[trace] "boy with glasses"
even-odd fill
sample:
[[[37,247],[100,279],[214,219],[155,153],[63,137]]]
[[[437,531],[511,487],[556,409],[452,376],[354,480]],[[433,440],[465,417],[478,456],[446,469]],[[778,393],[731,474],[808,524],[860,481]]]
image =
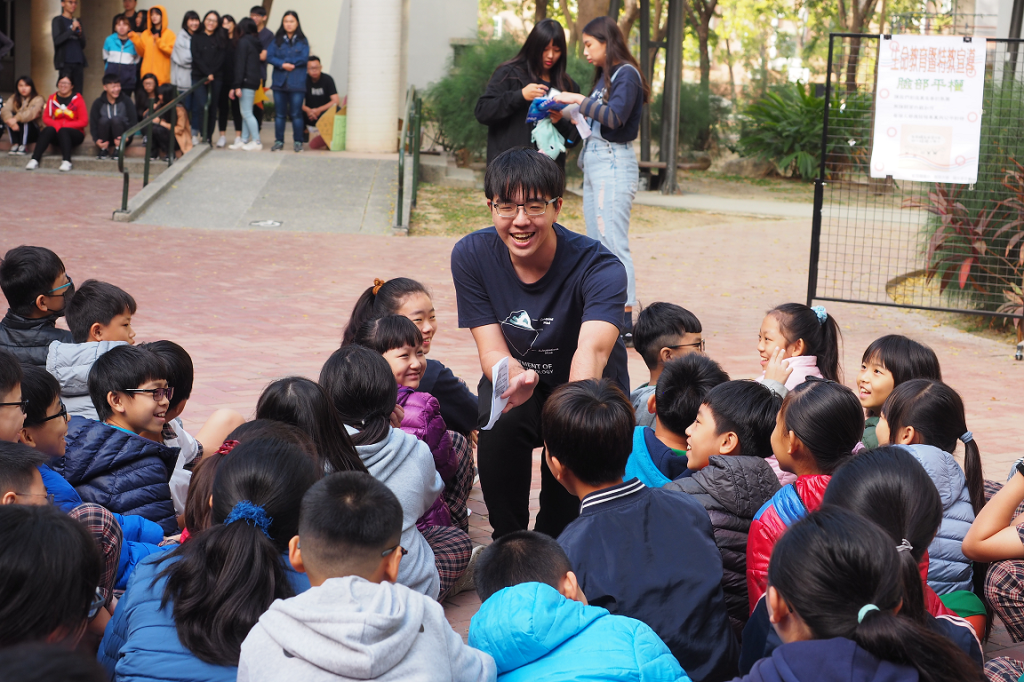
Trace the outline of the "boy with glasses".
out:
[[[26,417],[26,406],[22,394],[23,370],[16,357],[4,350],[0,350],[0,441],[17,442]]]
[[[69,420],[65,456],[54,461],[54,469],[73,485],[84,501],[101,504],[116,513],[142,516],[160,525],[165,535],[177,534],[179,530],[168,482],[178,457],[178,448],[171,448],[143,437],[142,432],[161,432],[174,389],[167,384],[167,368],[162,359],[151,351],[124,344],[113,348],[98,358],[90,370],[88,381],[89,392],[99,420],[91,420],[75,415]]]
[[[59,257],[49,249],[33,246],[19,246],[8,251],[0,264],[0,286],[10,308],[0,323],[0,347],[14,354],[20,362],[40,366],[46,364],[47,350],[52,341],[71,342],[73,337],[69,331],[55,328],[56,319],[62,316],[75,291],[74,285]]]
[[[649,370],[648,382],[635,389],[629,396],[636,411],[637,425],[654,428],[655,416],[648,408],[649,400],[654,394],[656,386],[666,362],[690,353],[703,353],[705,348],[701,323],[693,313],[675,304],[664,302],[655,302],[642,309],[637,318],[633,331],[634,348],[642,357]]]

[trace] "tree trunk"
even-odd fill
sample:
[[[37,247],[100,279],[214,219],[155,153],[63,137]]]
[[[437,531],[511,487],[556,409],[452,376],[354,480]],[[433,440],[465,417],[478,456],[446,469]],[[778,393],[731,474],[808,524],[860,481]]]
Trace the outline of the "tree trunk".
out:
[[[701,22],[697,27],[700,55],[700,106],[705,118],[695,144],[697,149],[706,150],[710,144],[711,136],[710,91],[710,67],[711,69],[709,50],[709,21],[702,16]]]
[[[730,89],[733,111],[737,105],[737,96],[736,83],[734,73],[734,59],[731,53],[730,42],[730,38],[725,38],[725,44],[727,56],[727,62],[729,73],[730,85]]]
[[[546,18],[547,18],[548,0],[536,0],[535,4],[534,23],[535,25]]]
[[[607,15],[609,7],[609,0],[578,0],[577,4],[578,10],[576,20],[577,33],[575,37],[578,42],[579,55],[582,55],[582,43],[581,34],[586,25],[592,20],[600,16]]]
[[[617,22],[621,31],[622,31],[628,42],[629,36],[633,26],[639,15],[639,0],[625,0],[623,10]]]
[[[579,37],[577,31],[577,22],[573,20],[573,16],[569,9],[567,0],[559,0],[559,4],[566,23],[565,29],[569,32],[567,49],[571,53],[575,52]]]

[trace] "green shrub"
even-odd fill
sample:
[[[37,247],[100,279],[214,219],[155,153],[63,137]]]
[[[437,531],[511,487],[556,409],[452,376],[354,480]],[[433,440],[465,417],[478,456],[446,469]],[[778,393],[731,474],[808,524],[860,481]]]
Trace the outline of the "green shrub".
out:
[[[712,94],[706,107],[702,104],[700,84],[696,83],[681,83],[679,115],[679,149],[684,150],[702,151],[709,148],[713,142],[719,142],[732,107],[729,101]],[[664,92],[656,95],[650,105],[652,140],[660,141],[662,133],[662,115],[664,103]]]

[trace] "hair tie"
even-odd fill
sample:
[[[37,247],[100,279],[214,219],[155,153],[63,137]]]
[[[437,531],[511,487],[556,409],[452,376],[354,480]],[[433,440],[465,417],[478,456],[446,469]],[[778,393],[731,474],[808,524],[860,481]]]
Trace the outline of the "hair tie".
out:
[[[247,500],[242,500],[237,502],[224,522],[225,526],[232,524],[236,521],[243,520],[248,524],[258,528],[269,538],[271,538],[268,530],[273,521],[272,517],[268,516],[264,508]]]
[[[237,440],[225,440],[222,444],[214,454],[219,455],[225,455],[231,452],[240,442]]]
[[[965,444],[970,443],[973,439],[973,435],[971,431],[966,431],[963,435],[958,438]]]
[[[827,320],[828,315],[825,306],[814,306],[810,309],[816,314],[819,324],[824,324]]]
[[[913,550],[913,547],[906,538],[903,538],[900,544],[896,548],[898,552],[904,551],[909,552]]]
[[[879,607],[873,604],[867,604],[860,609],[858,613],[858,624],[862,623],[867,614],[873,611],[880,611]]]
[[[377,295],[380,289],[386,282],[378,278],[374,278],[374,284],[372,289],[372,293],[375,297]]]

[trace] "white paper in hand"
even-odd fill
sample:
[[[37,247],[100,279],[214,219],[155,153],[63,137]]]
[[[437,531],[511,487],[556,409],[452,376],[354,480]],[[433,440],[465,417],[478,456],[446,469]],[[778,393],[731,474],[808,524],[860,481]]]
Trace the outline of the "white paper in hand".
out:
[[[490,418],[487,424],[482,430],[490,430],[498,420],[508,402],[508,398],[500,398],[507,391],[509,386],[509,358],[506,356],[497,362],[492,368],[492,375],[491,373],[493,387],[492,394]]]
[[[583,140],[588,139],[592,134],[592,130],[585,117],[580,112],[578,104],[572,104],[565,107],[562,111],[563,117],[569,116],[571,121],[575,124]]]

